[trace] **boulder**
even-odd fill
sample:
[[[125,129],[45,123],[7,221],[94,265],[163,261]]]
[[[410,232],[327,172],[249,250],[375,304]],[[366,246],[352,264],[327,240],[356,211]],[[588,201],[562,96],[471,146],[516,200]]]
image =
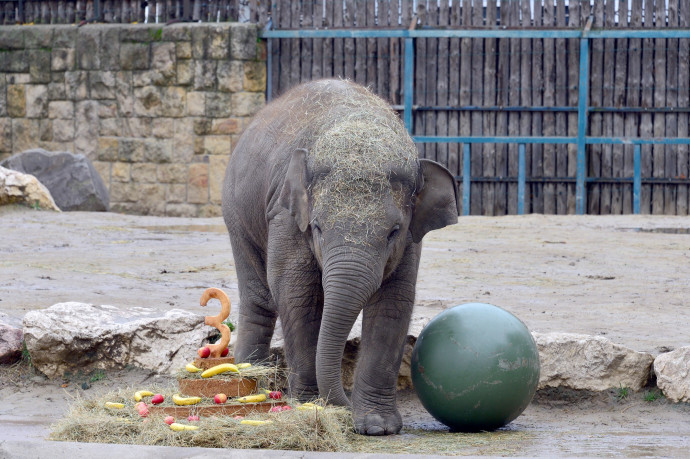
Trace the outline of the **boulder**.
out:
[[[667,353],[660,354],[654,361],[654,370],[657,380],[657,385],[668,399],[674,402],[690,402],[690,346],[686,346]]]
[[[41,149],[33,149],[13,156],[0,163],[4,167],[35,176],[50,192],[57,206],[64,211],[109,211],[109,197],[108,192],[100,176],[87,157],[81,154],[74,154],[67,152],[51,152]]]
[[[112,306],[70,302],[56,304],[46,309],[28,312],[23,321],[24,338],[34,366],[48,377],[60,377],[67,373],[87,373],[95,369],[122,368],[129,365],[152,370],[161,373],[174,373],[195,357],[197,350],[209,336],[217,335],[217,330],[204,324],[204,317],[178,309],[171,310],[162,315],[153,309],[141,308],[120,309]]]
[[[8,169],[0,166],[0,205],[19,204],[42,209],[55,210],[60,211],[47,188],[31,175]]]
[[[538,389],[549,387],[559,387],[579,390],[602,391],[612,388],[627,387],[636,391],[644,387],[649,380],[651,365],[654,359],[651,354],[635,351],[614,343],[605,337],[566,333],[533,333],[540,355],[541,374]]]
[[[0,364],[11,364],[20,360],[22,348],[23,334],[21,329],[9,324],[5,323],[0,315]]]

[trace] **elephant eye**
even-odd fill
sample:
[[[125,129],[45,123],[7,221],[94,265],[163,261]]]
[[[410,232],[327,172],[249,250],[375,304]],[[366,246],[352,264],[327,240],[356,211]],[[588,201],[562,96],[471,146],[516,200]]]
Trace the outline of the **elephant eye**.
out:
[[[317,221],[313,221],[312,224],[312,232],[317,235],[320,235],[321,231],[321,229],[318,222]]]
[[[388,236],[388,240],[389,242],[393,240],[397,235],[399,233],[400,227],[399,225],[395,225],[392,229]]]

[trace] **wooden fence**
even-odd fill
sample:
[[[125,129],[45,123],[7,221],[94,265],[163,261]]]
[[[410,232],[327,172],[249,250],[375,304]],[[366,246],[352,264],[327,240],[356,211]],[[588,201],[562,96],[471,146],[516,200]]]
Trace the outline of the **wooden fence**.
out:
[[[194,20],[212,21],[243,20],[265,24],[270,18],[273,29],[376,28],[583,28],[589,18],[593,28],[637,29],[690,27],[690,0],[499,0],[296,0],[292,1],[230,0],[151,0],[143,10],[141,0],[59,1],[24,1],[25,22],[46,23],[76,22],[101,17],[107,22]],[[574,136],[577,130],[579,39],[489,38],[419,38],[415,42],[413,135]],[[603,137],[688,137],[690,102],[690,39],[618,39],[591,39],[588,135]],[[375,38],[272,39],[271,99],[301,82],[324,77],[344,77],[368,86],[398,107],[403,103],[403,39]],[[527,186],[525,212],[574,214],[576,145],[526,145]],[[641,213],[688,214],[690,185],[688,145],[642,145]],[[517,144],[472,144],[472,214],[499,215],[517,212]],[[633,175],[633,145],[595,145],[587,146],[587,213],[600,214],[632,213],[632,183],[623,180]],[[455,176],[463,176],[461,144],[419,144],[420,156],[437,160],[447,166]],[[0,1],[0,22],[16,21],[17,1]]]

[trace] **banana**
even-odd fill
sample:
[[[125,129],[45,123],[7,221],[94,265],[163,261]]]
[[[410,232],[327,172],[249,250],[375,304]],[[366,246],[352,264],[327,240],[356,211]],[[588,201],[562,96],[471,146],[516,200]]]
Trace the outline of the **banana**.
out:
[[[174,394],[172,398],[175,405],[181,406],[188,405],[193,405],[198,403],[201,401],[201,397],[183,397],[178,394]]]
[[[233,364],[227,363],[223,364],[217,365],[206,370],[201,374],[202,378],[208,378],[222,373],[229,372],[238,372],[238,368]]]
[[[296,408],[299,410],[304,411],[311,410],[315,410],[319,411],[324,409],[322,406],[316,405],[312,403],[308,402],[301,405]]]
[[[201,371],[201,369],[196,367],[193,363],[188,363],[185,367],[186,370],[191,373],[195,373]]]
[[[106,408],[117,409],[123,409],[125,405],[123,403],[107,402],[106,401],[105,406]]]
[[[153,392],[145,390],[141,390],[143,391],[137,391],[134,395],[134,400],[138,402],[142,400],[143,397],[148,396],[153,396],[154,394]]]
[[[170,425],[170,429],[176,432],[190,430],[188,431],[197,430],[200,428],[198,426],[188,425],[177,423],[173,423]]]
[[[238,370],[245,369],[250,367],[253,365],[250,363],[237,363],[236,366]]]
[[[270,421],[250,420],[243,420],[239,423],[242,424],[255,426],[259,426],[269,424],[273,422],[271,421]]]
[[[264,402],[266,399],[266,394],[262,393],[260,394],[246,396],[238,398],[237,401],[241,403],[253,403]]]

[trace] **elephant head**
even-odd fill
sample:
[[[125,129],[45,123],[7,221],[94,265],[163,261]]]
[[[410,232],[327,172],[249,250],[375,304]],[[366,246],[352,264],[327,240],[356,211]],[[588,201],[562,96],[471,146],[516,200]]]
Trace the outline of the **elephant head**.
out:
[[[335,404],[350,405],[341,381],[341,361],[347,337],[359,313],[382,284],[397,269],[409,244],[420,243],[425,233],[457,222],[458,204],[455,182],[449,171],[435,162],[417,158],[416,148],[406,133],[395,132],[385,125],[368,125],[359,121],[343,123],[319,135],[309,150],[297,148],[292,152],[281,194],[282,206],[289,210],[301,232],[307,238],[321,269],[324,294],[324,309],[318,341],[316,360],[317,379],[320,395]]]

